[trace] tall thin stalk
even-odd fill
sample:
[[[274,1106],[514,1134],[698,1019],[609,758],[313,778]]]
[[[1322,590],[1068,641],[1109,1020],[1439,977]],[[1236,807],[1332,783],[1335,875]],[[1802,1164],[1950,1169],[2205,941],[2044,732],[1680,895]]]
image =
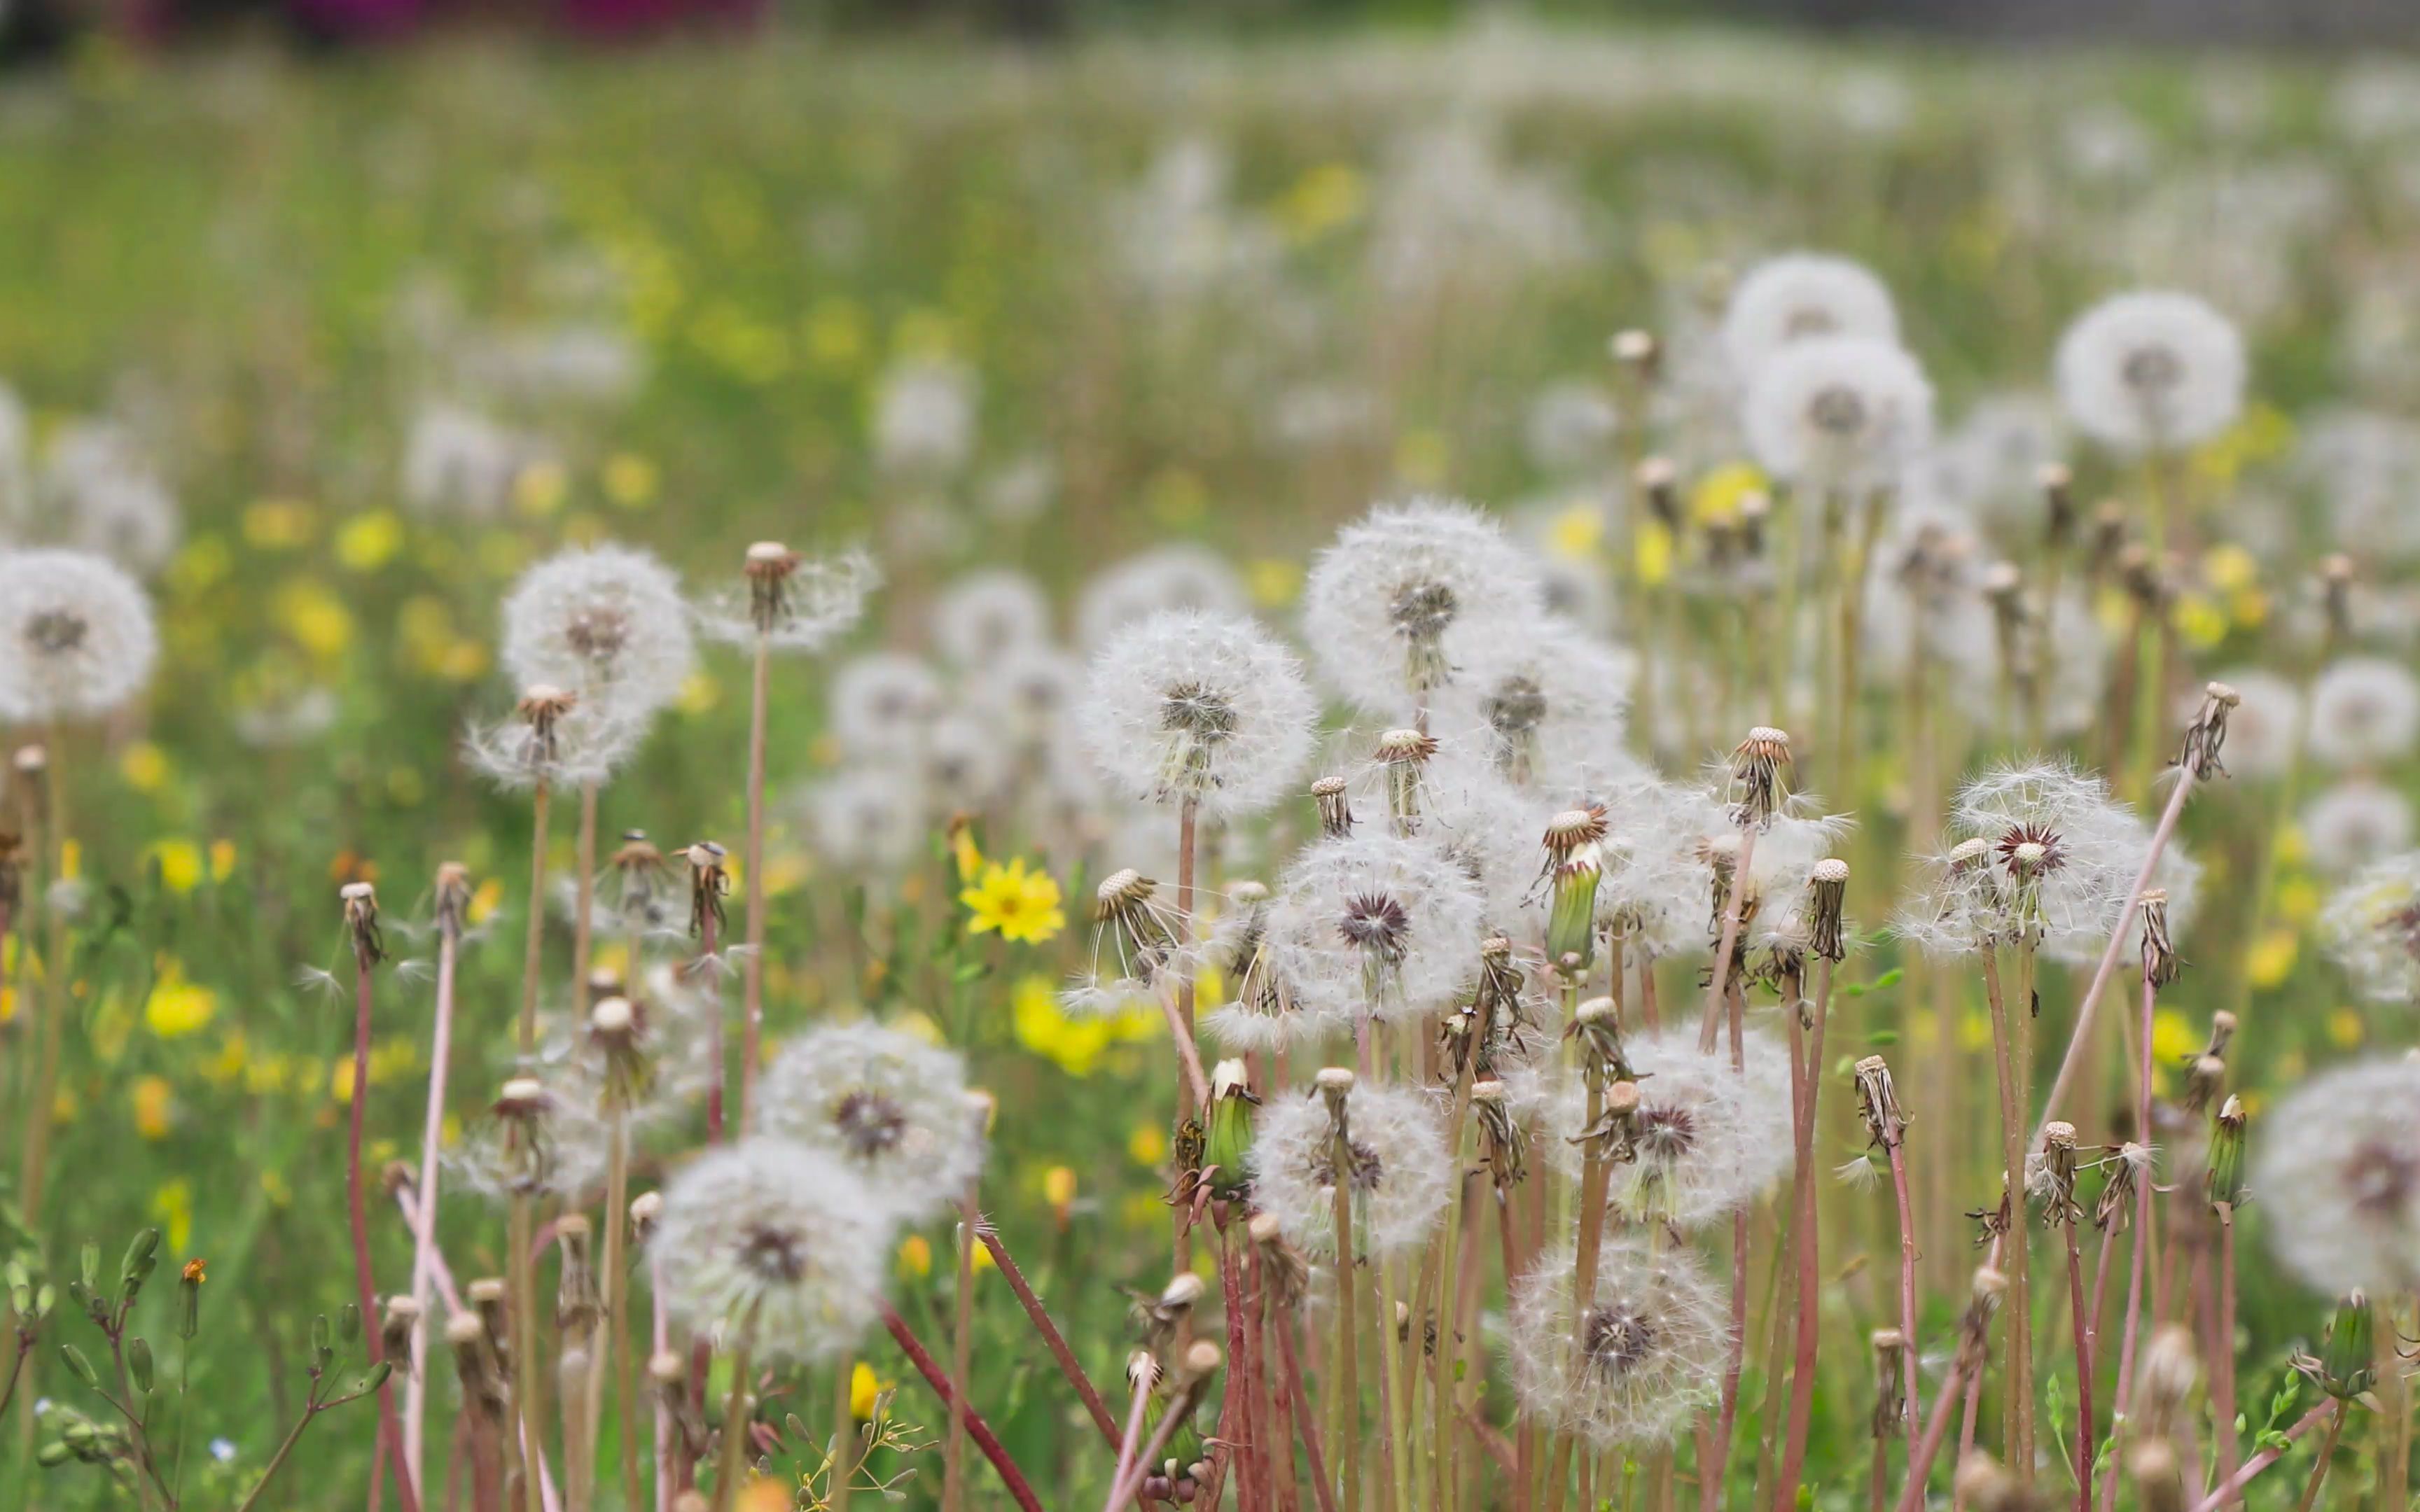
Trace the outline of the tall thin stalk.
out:
[[[470,891],[467,872],[452,862],[438,871],[434,904],[439,939],[429,1075],[414,1208],[411,1215],[415,1244],[410,1294],[418,1310],[412,1333],[411,1368],[406,1385],[404,1460],[414,1486],[425,1485],[424,1477],[431,1266],[436,1258],[435,1233],[439,1168],[460,946]]]
[[[731,1381],[725,1399],[721,1433],[721,1438],[713,1504],[714,1512],[731,1512],[736,1505],[741,1478],[747,1470],[750,1425],[752,1414],[750,1390],[752,1374],[752,1355],[755,1322],[752,1311],[740,1326],[731,1352]]]
[[[970,1375],[973,1257],[980,1223],[976,1183],[970,1180],[960,1200],[953,1319],[952,1396],[944,1450],[944,1477],[941,1497],[942,1512],[958,1512],[964,1497],[963,1457],[966,1437],[967,1392]]]
[[[764,865],[765,802],[769,691],[770,636],[760,623],[753,649],[747,784],[747,834],[745,843],[745,951],[743,957],[743,1000],[739,1074],[738,1128],[743,1136],[754,1127],[754,1093],[762,1030],[764,952],[767,930]]]
[[[383,957],[374,894],[368,883],[352,883],[343,888],[343,904],[354,965],[355,1029],[349,1103],[347,1159],[347,1211],[354,1265],[357,1299],[364,1319],[375,1319],[380,1313],[369,1249],[362,1155],[369,1079],[369,1055],[372,1034],[373,968]],[[401,1458],[402,1439],[390,1380],[377,1386],[379,1452],[393,1468],[401,1512],[419,1512],[414,1477]],[[368,1363],[379,1364],[382,1345],[380,1330],[366,1330]],[[372,1483],[372,1505],[376,1500],[376,1482]]]

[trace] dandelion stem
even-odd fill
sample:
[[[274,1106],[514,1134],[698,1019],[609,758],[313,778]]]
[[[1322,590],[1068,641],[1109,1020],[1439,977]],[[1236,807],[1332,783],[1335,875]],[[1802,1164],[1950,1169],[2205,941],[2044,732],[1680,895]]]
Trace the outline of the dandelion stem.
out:
[[[628,1215],[629,1134],[627,1110],[616,1104],[611,1114],[602,1253],[599,1280],[611,1341],[617,1416],[617,1448],[623,1486],[627,1494],[639,1485],[631,1397],[634,1379],[628,1312],[628,1271],[626,1254]],[[602,1416],[604,1361],[593,1362],[585,1403],[586,1435],[592,1448],[597,1438]]]
[[[575,910],[572,972],[572,1019],[575,1025],[585,1025],[591,1004],[591,961],[593,946],[592,911],[594,906],[597,838],[599,798],[599,785],[592,779],[582,784],[576,844]]]
[[[726,1396],[721,1431],[721,1442],[713,1503],[714,1512],[732,1512],[737,1504],[740,1479],[746,1471],[752,1407],[750,1399],[751,1362],[754,1320],[752,1313],[742,1326],[731,1355],[731,1383]]]
[[[1784,1452],[1774,1502],[1776,1512],[1792,1512],[1807,1448],[1819,1344],[1818,1287],[1820,1257],[1817,1208],[1812,1168],[1814,1138],[1833,965],[1829,958],[1818,958],[1811,1035],[1803,1062],[1799,1057],[1800,1019],[1796,1001],[1784,1005],[1792,1041],[1793,1092],[1796,1098],[1794,1200],[1796,1209],[1794,1263],[1797,1273],[1797,1318]],[[1798,980],[1794,972],[1785,979],[1794,986]]]
[[[2094,1402],[2095,1342],[2085,1294],[2077,1222],[2064,1223],[2077,1383],[2077,1413],[2075,1471],[2078,1480],[2077,1508],[2088,1508],[2093,1502],[2095,1448],[2097,1442]]]
[[[369,1364],[378,1364],[380,1352],[377,1299],[370,1256],[362,1160],[368,1086],[368,1070],[372,1026],[372,957],[365,949],[355,949],[355,1032],[349,1101],[347,1164],[347,1210],[354,1264],[357,1298],[365,1325]],[[412,1471],[402,1461],[400,1427],[390,1380],[377,1387],[379,1452],[393,1468],[401,1512],[417,1512],[418,1501]],[[372,1479],[371,1504],[376,1505],[378,1482]]]
[[[1042,1512],[1042,1507],[1028,1481],[980,1413],[970,1404],[964,1409],[968,1435],[991,1462],[1017,1505],[1026,1512]],[[886,1327],[933,1391],[948,1404],[954,1396],[949,1383],[933,1358],[898,1312],[886,1302],[880,1304]]]
[[[439,941],[428,1089],[424,1122],[424,1138],[414,1202],[408,1211],[415,1244],[410,1293],[420,1312],[411,1335],[412,1349],[405,1408],[405,1463],[415,1486],[424,1484],[430,1285],[432,1262],[436,1257],[435,1231],[439,1157],[449,1069],[461,919],[459,909],[446,907],[445,878],[441,877],[437,916]]]
[[[1275,1330],[1282,1370],[1278,1381],[1281,1407],[1290,1402],[1295,1429],[1301,1440],[1311,1476],[1317,1512],[1338,1512],[1333,1490],[1326,1471],[1313,1409],[1303,1388],[1303,1376],[1293,1339],[1294,1318],[1285,1318]]]
[[[1936,1403],[1934,1413],[1911,1461],[1908,1481],[1897,1504],[1898,1512],[1916,1512],[1925,1504],[1924,1494],[1931,1468],[1945,1437],[1950,1414],[1959,1402],[1964,1362],[1962,1356],[1953,1362]],[[1971,1424],[1971,1411],[1966,1420]]]
[[[1741,825],[1741,843],[1729,891],[1699,1035],[1699,1053],[1710,1054],[1714,1050],[1733,957],[1742,927],[1745,899],[1748,887],[1758,829],[1752,822]],[[1735,1035],[1734,1049],[1739,1045]]]
[[[2119,1345],[2119,1359],[2112,1413],[2112,1435],[2121,1434],[2127,1424],[2147,1261],[2147,1247],[2152,1238],[2154,1180],[2147,1159],[2146,1167],[2136,1173],[2136,1214],[2132,1237],[2127,1312]],[[2156,985],[2147,964],[2141,980],[2141,1019],[2146,1053],[2140,1057],[2136,1126],[2137,1136],[2148,1142],[2150,1125],[2151,1072],[2148,1046],[2155,1011]],[[2104,1509],[2115,1507],[2118,1476],[2113,1475],[2102,1484],[2102,1504]]]
[[[2023,1113],[2016,1101],[2019,1096],[2013,1065],[2013,1035],[2000,977],[1996,946],[1987,943],[1980,956],[1992,1026],[2002,1133],[2004,1242],[2009,1286],[2006,1330],[2007,1358],[2004,1364],[2003,1433],[2014,1472],[2023,1483],[2030,1479],[2026,1470],[2015,1464],[2026,1442],[2030,1397],[2023,1357],[2029,1347],[2025,1327],[2030,1300],[2025,1279],[2028,1244]]]
[[[1174,1005],[1170,1011],[1171,1034],[1182,1057],[1174,1127],[1179,1136],[1199,1110],[1205,1119],[1210,1103],[1209,1091],[1194,1041],[1195,985],[1189,961],[1178,969]],[[1197,799],[1189,795],[1180,803],[1175,906],[1175,953],[1188,959],[1195,940],[1195,889],[1199,808]],[[1174,1212],[1174,1272],[1181,1273],[1191,1271],[1191,1241],[1187,1209],[1179,1204]]]
[[[551,790],[546,780],[538,780],[533,794],[532,877],[527,907],[522,987],[517,1027],[517,1049],[525,1065],[534,1059],[536,1043],[536,1009],[541,971]]]
[[[756,638],[752,673],[751,721],[748,753],[747,833],[745,852],[746,920],[739,1085],[738,1128],[743,1134],[754,1129],[754,1092],[762,1026],[764,951],[767,928],[764,866],[765,801],[769,691],[770,637],[761,628]]]
[[[975,1183],[970,1181],[960,1197],[952,1338],[953,1355],[948,1426],[944,1448],[944,1476],[941,1499],[942,1512],[958,1512],[964,1497],[963,1458],[967,1421],[967,1390],[970,1373],[973,1257],[980,1222]]]
[[[858,1436],[853,1405],[855,1356],[844,1351],[834,1373],[834,1401],[831,1419],[831,1443],[825,1500],[826,1512],[846,1512],[852,1495]]]
[[[1900,1296],[1901,1332],[1909,1346],[1902,1355],[1903,1389],[1911,1455],[1920,1429],[1921,1416],[1918,1394],[1921,1377],[1916,1365],[1917,1273],[1918,1252],[1911,1206],[1903,1142],[1895,1140],[1887,1150],[1899,1223],[1900,1261]]]
[[[2100,998],[2114,974],[2117,962],[2127,942],[2135,915],[2166,846],[2174,833],[2196,780],[2193,763],[2178,766],[2176,786],[2150,840],[2127,898],[2093,976],[2077,1008],[2074,1025],[2058,1071],[2044,1100],[2040,1119],[2044,1123],[2056,1117],[2089,1037]],[[2149,1127],[2145,1124],[2137,1132],[2148,1139]]]
[[[1363,1505],[1360,1493],[1359,1412],[1355,1299],[1357,1288],[1354,1253],[1349,1172],[1353,1169],[1350,1149],[1340,1134],[1331,1158],[1334,1176],[1331,1185],[1336,1249],[1335,1276],[1337,1300],[1332,1365],[1337,1376],[1329,1404],[1328,1438],[1342,1462],[1344,1505],[1357,1512]]]
[[[2287,1445],[2300,1440],[2324,1416],[2331,1416],[2329,1431],[2323,1440],[2313,1475],[2298,1512],[2307,1512],[2333,1452],[2345,1417],[2344,1403],[2332,1396],[2317,1405],[2285,1431]],[[2194,1505],[2192,1512],[2214,1512],[2284,1455],[2285,1444],[2263,1449],[2248,1458],[2235,1473]]]
[[[1103,1397],[1090,1381],[1061,1331],[1056,1326],[992,1224],[981,1222],[976,1232],[1066,1380],[1083,1402],[1106,1443],[1114,1450],[1118,1446],[1119,1431]]]
[[[1436,1340],[1431,1360],[1432,1423],[1429,1448],[1433,1469],[1431,1504],[1435,1512],[1448,1512],[1456,1489],[1449,1365],[1456,1335],[1454,1324],[1460,1238],[1466,1195],[1463,1144],[1476,1057],[1466,1054],[1457,1078],[1447,1127],[1447,1145],[1453,1170],[1452,1189],[1438,1253],[1438,1282],[1434,1297]]]

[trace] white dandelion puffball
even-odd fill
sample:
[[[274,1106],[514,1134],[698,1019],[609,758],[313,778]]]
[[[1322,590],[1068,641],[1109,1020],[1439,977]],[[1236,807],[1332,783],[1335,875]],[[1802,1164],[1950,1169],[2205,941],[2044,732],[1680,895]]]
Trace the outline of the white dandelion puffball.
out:
[[[2263,780],[2282,777],[2291,764],[2303,712],[2303,694],[2294,680],[2257,668],[2240,668],[2222,672],[2213,679],[2236,689],[2241,701],[2229,715],[2222,756],[2226,771],[2246,780]],[[2206,695],[2197,687],[2178,700],[2174,716],[2180,727],[2195,716]]]
[[[869,872],[884,877],[896,877],[918,860],[928,838],[926,792],[914,772],[886,764],[848,769],[814,784],[804,795],[804,807],[819,857],[840,873]]]
[[[915,1219],[957,1200],[983,1165],[985,1137],[970,1108],[960,1057],[894,1028],[862,1022],[817,1028],[789,1042],[766,1072],[761,1101],[765,1131],[831,1154],[861,1178],[887,1209],[905,1219]]]
[[[1474,644],[1537,619],[1543,593],[1537,563],[1527,550],[1507,538],[1494,518],[1469,504],[1440,499],[1418,499],[1405,503],[1382,505],[1344,529],[1313,563],[1305,586],[1303,629],[1324,681],[1351,701],[1382,718],[1408,718],[1430,702],[1433,691],[1450,683]]]
[[[1426,1243],[1450,1199],[1453,1167],[1439,1116],[1430,1098],[1416,1089],[1357,1084],[1344,1098],[1353,1258],[1383,1260]],[[1335,1257],[1334,1197],[1338,1161],[1333,1123],[1325,1100],[1316,1089],[1279,1096],[1259,1112],[1250,1157],[1253,1197],[1260,1209],[1276,1216],[1285,1235],[1309,1256]]]
[[[38,538],[107,556],[134,574],[152,575],[169,563],[183,532],[178,501],[125,426],[107,421],[85,421],[71,424],[53,440],[44,461],[35,523]],[[6,519],[8,484],[0,479],[0,520]],[[8,442],[0,438],[0,471],[7,468]]]
[[[1704,1409],[1718,1398],[1730,1334],[1721,1294],[1689,1251],[1674,1247],[1658,1252],[1637,1237],[1607,1235],[1602,1242],[1592,1292],[1584,1304],[1577,1297],[1576,1255],[1571,1244],[1544,1255],[1512,1289],[1505,1342],[1513,1390],[1524,1418],[1575,1435],[1596,1449],[1646,1449],[1668,1443]]]
[[[616,702],[635,716],[648,715],[672,701],[695,664],[690,614],[675,574],[651,553],[614,544],[562,551],[524,571],[504,602],[501,662],[516,685],[551,684],[573,690],[584,698]]]
[[[933,642],[943,661],[961,670],[992,668],[1009,656],[1046,645],[1050,637],[1050,607],[1042,588],[1029,576],[1009,568],[978,570],[956,578],[942,590],[932,609]]]
[[[1005,793],[1013,779],[1014,749],[1001,738],[1001,732],[968,711],[952,711],[936,719],[926,730],[923,751],[923,785],[940,802],[954,810],[985,809]]]
[[[868,762],[889,762],[919,756],[945,703],[941,681],[928,663],[908,652],[881,651],[857,656],[840,666],[833,675],[830,695],[830,721],[834,740],[848,759]]]
[[[2114,448],[2130,453],[2189,446],[2212,437],[2233,422],[2241,409],[2246,376],[2246,354],[2235,326],[2199,297],[2176,292],[2137,292],[2109,298],[2076,319],[2062,336],[2055,358],[2055,384],[2067,414],[2079,430]]]
[[[1166,804],[1194,803],[1204,817],[1223,821],[1261,811],[1290,793],[1311,752],[1317,704],[1292,654],[1250,619],[1179,609],[1162,611],[1122,629],[1094,657],[1076,721],[1103,776],[1131,796]]]
[[[1057,742],[1087,682],[1085,663],[1066,653],[1038,642],[1008,649],[968,681],[962,690],[970,711],[980,714],[1021,750],[1045,749]]]
[[[2420,1001],[2420,852],[2409,852],[2372,862],[2332,896],[2319,917],[2319,932],[2330,952],[2366,997],[2408,1006]]]
[[[636,711],[616,706],[609,701],[581,698],[551,687],[528,689],[519,709],[499,718],[470,725],[461,747],[467,762],[504,791],[525,791],[540,785],[567,790],[606,781],[636,750],[644,733],[644,717]],[[534,715],[535,705],[542,700],[558,710],[550,715]]]
[[[693,1333],[721,1336],[727,1344],[745,1337],[758,1359],[805,1365],[826,1359],[855,1344],[876,1315],[892,1229],[886,1207],[860,1179],[829,1154],[779,1138],[758,1136],[706,1151],[680,1169],[664,1187],[659,1226],[650,1242],[670,1316]]]
[[[1514,784],[1589,788],[1636,768],[1637,761],[1623,748],[1625,713],[1636,663],[1613,647],[1559,619],[1548,615],[1530,622],[1503,621],[1484,627],[1470,639],[1462,666],[1440,702],[1436,725],[1474,740],[1496,769]]]
[[[1636,1120],[1637,1159],[1613,1166],[1608,1196],[1616,1211],[1638,1221],[1667,1221],[1685,1230],[1701,1227],[1755,1200],[1788,1174],[1794,1164],[1787,1051],[1772,1037],[1751,1029],[1742,1040],[1743,1070],[1733,1070],[1727,1044],[1709,1054],[1699,1052],[1695,1027],[1675,1027],[1633,1038],[1625,1042],[1640,1098]],[[1577,1170],[1578,1147],[1562,1144],[1579,1134],[1586,1110],[1575,1087],[1559,1095],[1549,1121],[1557,1131],[1555,1159]]]
[[[877,462],[886,472],[947,475],[962,469],[972,454],[977,427],[978,380],[972,369],[953,360],[909,359],[896,363],[883,375],[874,408],[873,440]]]
[[[1744,400],[1743,424],[1757,460],[1773,473],[1808,490],[1872,490],[1891,486],[1931,440],[1932,391],[1916,361],[1894,344],[1854,336],[1830,336],[1792,343],[1759,368]]]
[[[2396,790],[2366,778],[2352,778],[2319,795],[2304,807],[2299,818],[2305,850],[2314,870],[2324,875],[2340,876],[2409,848],[2412,844],[2413,816],[2410,802]],[[2232,722],[2227,745],[2232,746]]]
[[[1271,938],[1304,1011],[1324,1017],[1331,1027],[1350,1025],[1363,1013],[1379,1020],[1422,1017],[1445,1010],[1476,970],[1485,914],[1480,887],[1428,841],[1398,839],[1371,825],[1348,836],[1326,839],[1299,853],[1283,872]]]
[[[508,429],[486,416],[454,404],[426,404],[411,422],[403,461],[402,494],[409,507],[425,517],[478,522],[491,519],[505,511],[519,477],[549,458],[544,443]]]
[[[139,586],[121,569],[105,558],[81,551],[45,548],[0,554],[0,718],[27,723],[98,717],[121,706],[148,684],[159,644],[150,603]]]
[[[504,1203],[515,1196],[570,1196],[587,1191],[602,1179],[606,1168],[611,1130],[597,1104],[556,1067],[546,1083],[531,1079],[505,1084],[505,1101],[520,1101],[509,1117],[500,1109],[473,1127],[445,1154],[446,1169],[457,1177],[459,1189],[493,1203]]]
[[[1083,590],[1078,607],[1078,641],[1085,649],[1098,651],[1127,625],[1165,609],[1187,609],[1233,617],[1249,611],[1250,598],[1233,566],[1210,548],[1182,542],[1160,546],[1125,560],[1097,574]]]
[[[1719,340],[1733,375],[1742,381],[1751,381],[1774,356],[1793,344],[1816,338],[1846,336],[1892,345],[1898,344],[1898,324],[1890,293],[1879,279],[1861,265],[1838,256],[1800,253],[1773,257],[1758,265],[1734,287],[1723,318]]]
[[[2320,672],[2311,688],[2308,740],[2312,756],[2334,769],[2363,768],[2391,764],[2410,754],[2420,736],[2420,679],[2400,663],[2381,657],[2356,656],[2336,660]]]
[[[2321,1074],[2304,1085],[2261,1120],[2250,1191],[2267,1210],[2270,1241],[2279,1258],[2311,1287],[2337,1295],[2358,1289],[2383,1296],[2420,1288],[2420,1061],[2407,1057],[2366,1061]]]

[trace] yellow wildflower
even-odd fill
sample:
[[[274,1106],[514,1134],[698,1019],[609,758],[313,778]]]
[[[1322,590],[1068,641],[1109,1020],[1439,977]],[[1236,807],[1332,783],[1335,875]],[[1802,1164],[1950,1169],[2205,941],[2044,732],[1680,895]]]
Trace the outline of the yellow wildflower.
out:
[[[2277,892],[2277,906],[2280,917],[2288,922],[2299,925],[2308,922],[2318,913],[2321,901],[2319,890],[2308,877],[2295,877],[2281,885]]]
[[[1641,521],[1637,531],[1634,548],[1634,572],[1639,583],[1649,586],[1660,584],[1669,578],[1672,568],[1674,545],[1671,533],[1659,520]]]
[[[923,1235],[911,1234],[902,1241],[896,1253],[896,1266],[900,1274],[907,1277],[921,1278],[930,1275],[932,1258],[930,1243]]]
[[[2339,1008],[2331,1012],[2327,1021],[2327,1030],[2330,1040],[2339,1048],[2351,1049],[2359,1046],[2364,1041],[2366,1029],[2364,1019],[2358,1011],[2348,1008]]]
[[[1265,557],[1252,560],[1246,566],[1247,588],[1254,602],[1264,608],[1276,609],[1291,604],[1299,594],[1304,571],[1298,562],[1286,558]]]
[[[276,592],[272,603],[273,614],[280,627],[302,648],[323,658],[332,658],[343,652],[352,640],[355,621],[344,601],[322,584],[298,578],[286,583]]]
[[[985,865],[979,880],[960,893],[960,901],[970,910],[970,933],[996,933],[1011,943],[1044,943],[1065,927],[1060,887],[1046,872],[1029,870],[1024,857],[1016,857],[1004,866],[995,862]]]
[[[202,849],[196,842],[182,839],[167,839],[155,841],[147,849],[150,858],[158,864],[162,883],[169,891],[179,894],[190,893],[204,877],[206,862]]]
[[[1012,996],[1012,1025],[1018,1042],[1028,1050],[1047,1057],[1066,1074],[1080,1078],[1091,1074],[1114,1037],[1113,1026],[1106,1019],[1071,1017],[1062,1010],[1050,981],[1039,977],[1027,977],[1019,981]]]
[[[1736,519],[1743,501],[1749,495],[1767,491],[1769,485],[1763,471],[1747,462],[1733,462],[1715,467],[1699,479],[1689,494],[1689,517],[1699,524]]]
[[[313,506],[308,502],[292,500],[262,499],[247,506],[240,525],[246,543],[259,549],[291,549],[309,541],[315,525]]]
[[[880,1380],[867,1363],[859,1360],[851,1371],[850,1396],[852,1417],[861,1422],[874,1422],[879,1401],[883,1394],[893,1389],[896,1382]]]
[[[334,538],[334,554],[342,566],[358,573],[368,573],[383,566],[395,557],[403,544],[403,527],[399,518],[390,511],[380,510],[355,517],[342,526]]]
[[[985,863],[985,859],[974,838],[970,823],[962,815],[952,821],[947,834],[958,880],[963,884],[973,882]]]
[[[189,1179],[177,1178],[163,1184],[152,1195],[149,1207],[151,1216],[159,1220],[167,1246],[172,1250],[182,1250],[189,1244],[192,1233],[193,1190]],[[203,1261],[196,1259],[188,1263],[184,1272],[198,1284],[203,1278]]]
[[[130,745],[121,755],[118,763],[120,774],[130,787],[147,795],[157,793],[166,782],[170,774],[170,765],[166,756],[160,747],[150,741],[138,741]]]
[[[1605,523],[1603,512],[1591,501],[1574,502],[1557,512],[1548,524],[1545,539],[1549,553],[1564,560],[1582,562],[1592,561],[1604,544]]]
[[[1055,1210],[1063,1214],[1075,1203],[1078,1188],[1078,1177],[1073,1168],[1063,1165],[1050,1167],[1044,1174],[1042,1185],[1046,1201]]]
[[[622,452],[612,455],[605,464],[602,475],[603,489],[608,499],[621,507],[633,509],[645,506],[656,497],[659,481],[659,470],[651,460],[635,453]]]
[[[198,1032],[214,1019],[217,996],[211,989],[184,980],[180,968],[172,961],[152,988],[145,1006],[145,1020],[152,1034],[163,1040],[181,1038]]]
[[[1297,241],[1309,241],[1357,220],[1369,197],[1362,175],[1352,162],[1333,161],[1310,167],[1293,185],[1280,203],[1279,219],[1285,230]]]
[[[522,515],[533,517],[543,517],[557,513],[568,498],[570,484],[568,472],[560,462],[542,460],[527,464],[515,477],[512,490],[514,506]]]
[[[2254,945],[2247,957],[2246,970],[2253,986],[2262,989],[2273,988],[2283,981],[2291,971],[2298,955],[2298,938],[2291,930],[2272,930],[2263,934]]]
[[[2153,1020],[2152,1051],[2155,1061],[2164,1064],[2179,1064],[2197,1055],[2205,1043],[2203,1035],[2192,1026],[2180,1011],[2164,1009],[2157,1012]]]
[[[1128,1154],[1135,1164],[1144,1166],[1156,1166],[1167,1155],[1167,1137],[1164,1130],[1155,1123],[1140,1123],[1131,1131],[1127,1143]]]

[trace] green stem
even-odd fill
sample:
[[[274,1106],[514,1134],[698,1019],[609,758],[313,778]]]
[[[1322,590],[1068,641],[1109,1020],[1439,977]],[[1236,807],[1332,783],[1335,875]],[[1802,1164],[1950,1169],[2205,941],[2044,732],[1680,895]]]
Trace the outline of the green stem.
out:
[[[275,1452],[253,1489],[236,1508],[234,1512],[250,1512],[290,1454],[304,1431],[321,1409],[318,1403],[310,1403]]]

